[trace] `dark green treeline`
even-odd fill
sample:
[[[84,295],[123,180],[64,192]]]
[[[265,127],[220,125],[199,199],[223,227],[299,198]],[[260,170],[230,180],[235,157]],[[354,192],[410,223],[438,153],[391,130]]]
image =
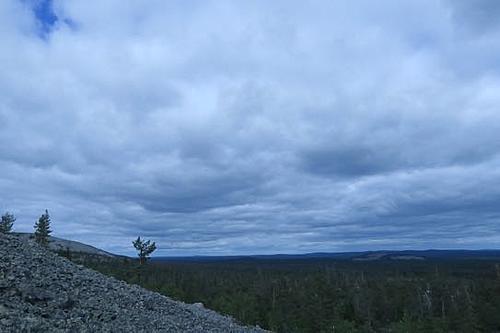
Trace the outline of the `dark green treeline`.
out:
[[[102,262],[87,260],[85,264],[102,272],[189,303],[202,302],[206,307],[235,317],[242,323],[256,325],[278,332],[491,332],[500,332],[500,265],[491,261],[446,261],[416,262],[394,261],[361,263],[357,262],[326,260],[271,260],[248,260],[224,262],[189,262],[151,263],[140,268],[136,262],[127,260]]]

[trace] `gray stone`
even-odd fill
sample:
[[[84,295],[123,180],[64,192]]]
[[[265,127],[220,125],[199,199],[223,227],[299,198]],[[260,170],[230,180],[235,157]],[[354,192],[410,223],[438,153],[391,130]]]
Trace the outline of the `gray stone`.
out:
[[[19,332],[265,332],[259,328],[239,326],[233,319],[204,308],[202,303],[189,305],[123,282],[75,264],[39,246],[29,238],[0,234],[0,277],[0,299],[4,305],[0,304],[0,333]]]

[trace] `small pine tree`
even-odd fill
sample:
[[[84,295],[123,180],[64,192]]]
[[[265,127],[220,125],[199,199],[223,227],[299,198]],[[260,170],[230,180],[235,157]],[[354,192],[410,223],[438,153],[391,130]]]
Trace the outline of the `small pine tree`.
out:
[[[139,238],[138,236],[137,240],[133,241],[133,245],[138,252],[139,260],[140,258],[140,263],[141,265],[145,263],[149,257],[152,252],[156,250],[156,246],[154,241],[152,244],[150,240],[144,241]]]
[[[2,214],[0,225],[0,233],[10,233],[12,230],[13,225],[16,220],[15,216],[12,214],[8,212],[6,212],[3,216]]]
[[[49,235],[52,231],[50,229],[50,218],[49,214],[47,210],[45,210],[45,213],[41,215],[38,221],[39,222],[36,222],[34,226],[35,230],[35,238],[36,242],[44,246],[47,246],[49,242]]]

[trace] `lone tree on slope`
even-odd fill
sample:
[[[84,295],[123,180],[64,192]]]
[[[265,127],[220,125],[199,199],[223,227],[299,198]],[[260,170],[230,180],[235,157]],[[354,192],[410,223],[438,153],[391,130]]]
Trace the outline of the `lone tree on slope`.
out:
[[[47,246],[49,242],[49,234],[53,231],[51,230],[50,229],[50,218],[49,214],[47,210],[45,210],[45,213],[41,215],[38,221],[39,222],[36,222],[34,226],[35,230],[35,238],[36,242],[44,246]]]
[[[137,240],[133,241],[133,245],[138,252],[139,260],[140,258],[140,263],[141,265],[145,263],[149,257],[151,253],[155,251],[156,247],[155,242],[153,242],[152,244],[150,240],[144,241],[139,238],[138,236]]]
[[[2,214],[0,225],[0,233],[9,233],[12,231],[12,227],[16,219],[14,215],[8,212],[6,212],[3,216]]]

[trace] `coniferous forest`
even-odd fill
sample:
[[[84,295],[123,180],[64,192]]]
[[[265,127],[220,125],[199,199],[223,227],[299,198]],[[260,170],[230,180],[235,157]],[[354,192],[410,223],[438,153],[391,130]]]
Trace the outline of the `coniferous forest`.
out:
[[[109,275],[189,303],[202,302],[206,307],[232,316],[242,323],[256,325],[277,332],[500,332],[500,264],[494,260],[394,260],[367,262],[327,259],[289,260],[271,260],[245,259],[228,261],[198,262],[188,261],[156,262],[140,265],[135,261],[126,259],[106,261],[92,260],[85,258],[83,264]]]

